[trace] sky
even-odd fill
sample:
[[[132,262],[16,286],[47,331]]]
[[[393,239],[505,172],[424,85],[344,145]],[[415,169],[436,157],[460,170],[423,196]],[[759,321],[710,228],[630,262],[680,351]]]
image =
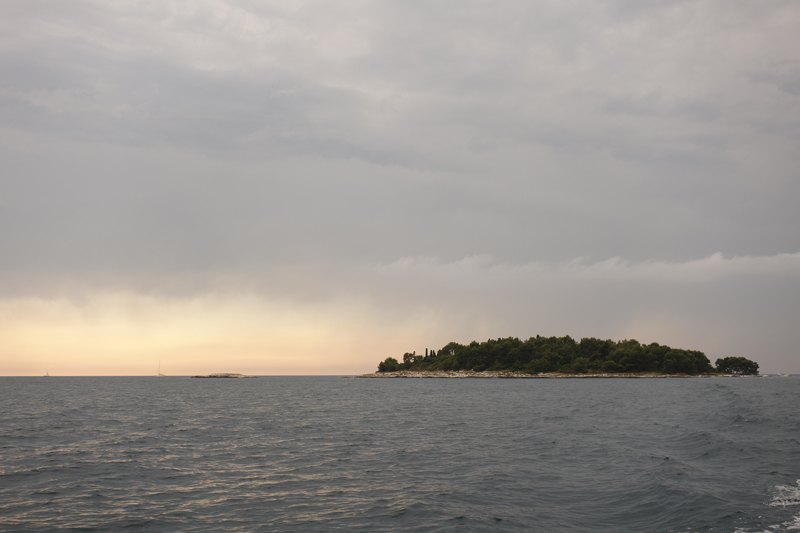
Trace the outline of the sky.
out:
[[[236,372],[266,375],[371,373],[385,357],[500,337],[563,336],[638,340],[703,351],[711,359],[738,355],[758,361],[763,372],[800,372],[800,6],[796,1],[687,0],[395,1],[118,0],[6,0],[0,4],[0,375],[138,375]]]

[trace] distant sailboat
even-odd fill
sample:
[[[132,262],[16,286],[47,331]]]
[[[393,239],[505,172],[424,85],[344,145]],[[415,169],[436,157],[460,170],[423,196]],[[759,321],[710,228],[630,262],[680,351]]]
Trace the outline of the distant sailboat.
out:
[[[160,372],[160,362],[159,360],[158,374],[156,374],[160,377],[165,377],[165,375]]]
[[[49,369],[48,371],[47,369],[46,374],[44,377],[49,377]]]

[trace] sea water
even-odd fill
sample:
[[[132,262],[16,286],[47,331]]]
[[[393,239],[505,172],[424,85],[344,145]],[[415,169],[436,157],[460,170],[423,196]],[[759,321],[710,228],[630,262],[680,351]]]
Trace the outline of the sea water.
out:
[[[800,529],[800,378],[602,379],[407,379],[387,380],[328,377],[262,377],[254,379],[191,379],[183,377],[53,377],[49,378],[0,378],[0,531],[305,531],[483,531],[780,532]]]

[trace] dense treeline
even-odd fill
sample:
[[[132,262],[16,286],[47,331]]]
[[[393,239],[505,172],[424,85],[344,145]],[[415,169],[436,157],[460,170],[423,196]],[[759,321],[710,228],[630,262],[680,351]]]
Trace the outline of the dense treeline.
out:
[[[628,372],[651,372],[671,374],[689,374],[693,375],[715,371],[707,357],[700,351],[677,349],[655,343],[644,345],[634,340],[615,341],[592,338],[582,338],[579,342],[569,337],[545,337],[535,336],[524,342],[517,338],[491,339],[481,343],[474,341],[467,345],[451,342],[438,351],[426,350],[426,354],[406,353],[402,362],[390,357],[379,364],[379,371],[386,372],[401,370],[435,370],[514,371],[534,374],[548,372],[580,373],[595,372],[613,373]]]

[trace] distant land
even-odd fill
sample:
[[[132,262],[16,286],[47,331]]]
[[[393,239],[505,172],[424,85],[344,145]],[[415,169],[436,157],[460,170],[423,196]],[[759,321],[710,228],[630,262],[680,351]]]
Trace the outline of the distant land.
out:
[[[212,373],[214,374],[190,376],[193,378],[255,378],[255,376],[244,375],[237,373]]]
[[[525,341],[513,337],[492,339],[480,343],[475,340],[466,346],[453,341],[437,351],[426,349],[425,354],[405,353],[400,361],[390,357],[379,363],[376,377],[386,377],[395,372],[397,377],[520,377],[530,376],[555,377],[569,375],[607,377],[633,377],[683,375],[694,376],[707,374],[746,375],[759,375],[759,364],[743,357],[729,357],[717,359],[713,367],[703,351],[679,349],[656,343],[642,344],[633,339],[617,341],[586,338],[577,341],[570,337],[542,337],[537,335]]]

